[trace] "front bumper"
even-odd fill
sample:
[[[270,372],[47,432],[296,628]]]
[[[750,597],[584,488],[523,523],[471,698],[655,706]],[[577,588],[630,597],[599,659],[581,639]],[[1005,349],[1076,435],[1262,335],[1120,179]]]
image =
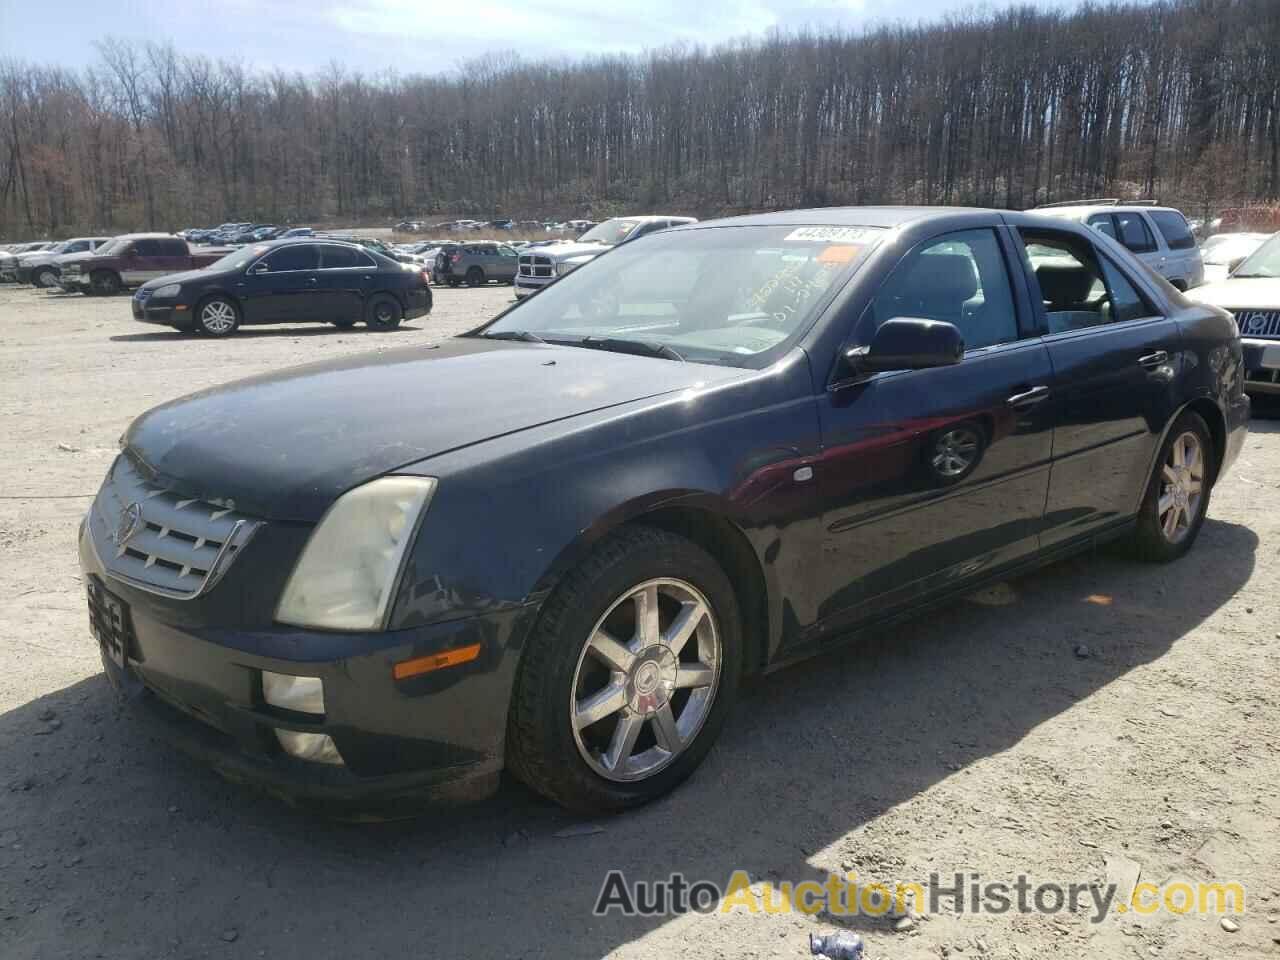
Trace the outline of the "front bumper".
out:
[[[1246,375],[1245,389],[1250,392],[1264,394],[1280,394],[1280,340],[1271,340],[1241,337]]]
[[[537,292],[555,281],[558,277],[533,277],[517,274],[514,281],[514,291],[517,298],[521,299]]]
[[[271,625],[256,630],[197,624],[210,603],[235,604],[242,600],[235,580],[252,579],[252,571],[236,568],[253,562],[248,550],[201,604],[161,597],[110,576],[98,558],[88,523],[80,529],[80,562],[86,583],[94,581],[124,606],[124,669],[102,652],[108,678],[153,729],[230,780],[253,784],[278,797],[336,815],[408,816],[430,802],[451,803],[481,798],[495,791],[501,769],[507,710],[521,638],[534,612],[529,606],[423,627],[378,633],[348,634]],[[320,719],[283,711],[264,702],[261,671],[322,678],[326,712]],[[284,754],[274,734],[276,728],[329,735],[343,757],[344,765],[313,764]],[[398,682],[391,673],[397,662],[472,644],[481,644],[481,656],[470,662]]]
[[[30,284],[31,282],[34,270],[31,266],[21,265],[16,268],[15,273],[16,282],[20,284]]]
[[[193,322],[191,311],[175,301],[158,303],[148,299],[140,300],[135,295],[131,300],[131,309],[133,318],[140,322],[184,328],[191,326]],[[180,305],[184,309],[177,309]]]

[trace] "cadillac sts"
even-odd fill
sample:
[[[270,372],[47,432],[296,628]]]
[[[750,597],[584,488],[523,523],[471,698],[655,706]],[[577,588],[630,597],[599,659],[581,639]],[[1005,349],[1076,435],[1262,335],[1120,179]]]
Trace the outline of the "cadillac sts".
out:
[[[146,719],[225,775],[325,809],[394,808],[486,795],[505,768],[557,802],[581,811],[616,812],[665,794],[693,772],[728,723],[743,680],[1010,575],[1112,539],[1146,561],[1175,561],[1194,545],[1215,484],[1240,452],[1249,413],[1238,329],[1227,312],[1187,300],[1108,236],[1079,224],[1028,214],[936,208],[849,208],[778,213],[682,226],[615,247],[471,333],[431,345],[338,359],[255,377],[174,400],[143,414],[131,425],[78,537],[90,618],[108,676]]]

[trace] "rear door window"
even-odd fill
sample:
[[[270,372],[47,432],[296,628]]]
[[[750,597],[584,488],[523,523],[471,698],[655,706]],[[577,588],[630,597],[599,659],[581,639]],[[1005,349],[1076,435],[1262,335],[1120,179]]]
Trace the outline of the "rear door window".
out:
[[[325,245],[320,248],[322,258],[321,263],[322,269],[340,269],[375,266],[374,261],[365,253],[354,248],[331,245]]]
[[[145,239],[140,239],[134,242],[131,249],[132,254],[139,257],[153,257],[161,255],[161,249],[159,240],[155,239],[147,238]]]
[[[170,257],[187,255],[188,249],[184,241],[176,239],[165,239],[158,241],[160,249],[160,255]]]
[[[318,260],[316,247],[309,244],[297,244],[283,247],[268,254],[261,262],[265,263],[271,273],[313,270],[317,268]]]
[[[1184,217],[1178,211],[1152,211],[1150,215],[1171,250],[1179,250],[1190,249],[1196,246],[1196,242]]]
[[[1157,248],[1155,239],[1147,225],[1145,219],[1139,212],[1115,213],[1118,232],[1118,238],[1122,244],[1134,253],[1147,253],[1154,252]]]

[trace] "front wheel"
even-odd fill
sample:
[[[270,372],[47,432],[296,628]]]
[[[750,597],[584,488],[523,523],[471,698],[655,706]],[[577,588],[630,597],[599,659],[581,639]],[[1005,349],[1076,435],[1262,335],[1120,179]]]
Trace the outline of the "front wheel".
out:
[[[56,285],[58,278],[58,273],[54,270],[50,268],[41,268],[34,273],[32,280],[34,286],[38,288],[50,288]]]
[[[118,274],[109,270],[100,270],[91,274],[90,281],[90,289],[93,294],[101,296],[109,296],[118,293],[122,286],[121,280]]]
[[[239,312],[235,304],[227,298],[219,296],[204,301],[199,307],[196,314],[197,325],[200,332],[211,337],[225,337],[234,333],[240,324]]]
[[[1133,546],[1140,559],[1165,562],[1179,558],[1191,548],[1204,521],[1216,467],[1216,456],[1211,436],[1203,419],[1195,413],[1188,412],[1179,417],[1170,430],[1162,448],[1138,517],[1138,525],[1133,538]]]
[[[665,531],[637,526],[611,535],[562,582],[546,603],[523,656],[509,717],[506,761],[514,773],[536,790],[567,807],[585,813],[616,813],[667,794],[693,772],[713,744],[735,699],[743,663],[738,607],[733,589],[720,566],[699,546]]]

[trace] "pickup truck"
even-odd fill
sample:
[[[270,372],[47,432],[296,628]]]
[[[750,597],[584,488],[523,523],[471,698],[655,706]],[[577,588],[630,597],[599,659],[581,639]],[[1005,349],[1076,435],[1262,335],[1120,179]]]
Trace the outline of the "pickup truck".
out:
[[[60,271],[59,284],[64,290],[99,295],[109,295],[169,274],[202,269],[222,258],[229,250],[209,250],[193,255],[184,239],[169,234],[153,233],[120,235],[89,253],[73,255],[59,260]]]

